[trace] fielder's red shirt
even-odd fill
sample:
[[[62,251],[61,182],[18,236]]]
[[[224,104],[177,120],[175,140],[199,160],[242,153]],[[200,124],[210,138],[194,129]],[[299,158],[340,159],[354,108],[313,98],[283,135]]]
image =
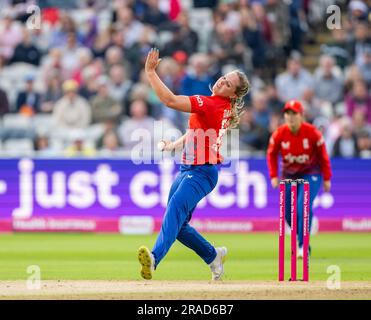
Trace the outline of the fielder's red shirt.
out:
[[[224,134],[225,134],[229,125],[231,114],[231,107],[230,98],[215,96],[204,96],[196,95],[189,97],[191,104],[191,114],[189,120],[189,128],[186,135],[185,146],[183,152],[182,160],[183,164],[201,165],[206,163],[213,164],[221,163],[224,159],[220,153],[220,148]]]
[[[271,136],[267,153],[267,161],[269,172],[271,178],[278,177],[278,155],[280,154],[282,158],[282,177],[287,178],[291,178],[305,174],[322,174],[325,181],[330,179],[332,175],[330,162],[321,132],[315,127],[309,123],[303,122],[298,132],[294,134],[291,132],[287,124],[281,126]]]

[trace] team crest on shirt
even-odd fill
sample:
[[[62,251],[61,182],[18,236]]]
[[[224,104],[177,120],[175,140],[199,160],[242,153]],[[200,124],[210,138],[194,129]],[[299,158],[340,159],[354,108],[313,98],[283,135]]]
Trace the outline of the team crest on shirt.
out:
[[[303,148],[305,149],[309,149],[309,142],[307,138],[306,138],[304,139],[303,140]]]
[[[285,149],[289,149],[290,147],[290,141],[284,142],[283,140],[281,143],[282,148]]]

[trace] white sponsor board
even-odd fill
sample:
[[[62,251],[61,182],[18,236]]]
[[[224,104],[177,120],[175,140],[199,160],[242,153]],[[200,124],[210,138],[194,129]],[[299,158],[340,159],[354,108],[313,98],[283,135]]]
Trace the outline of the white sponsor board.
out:
[[[119,220],[119,227],[120,233],[125,234],[153,234],[155,225],[153,217],[149,216],[122,216]]]

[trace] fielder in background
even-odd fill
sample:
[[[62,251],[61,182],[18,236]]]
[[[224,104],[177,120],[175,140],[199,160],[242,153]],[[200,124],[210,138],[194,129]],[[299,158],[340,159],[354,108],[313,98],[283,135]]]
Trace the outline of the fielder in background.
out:
[[[158,49],[151,49],[147,57],[145,68],[146,75],[152,87],[162,102],[168,107],[180,111],[190,113],[189,128],[184,136],[174,142],[163,142],[158,147],[170,151],[178,147],[183,148],[182,163],[180,167],[180,172],[171,186],[166,211],[163,218],[162,225],[155,244],[151,251],[145,246],[139,247],[138,258],[141,265],[141,276],[145,279],[151,279],[154,271],[175,241],[179,241],[199,255],[204,262],[210,266],[213,280],[219,280],[224,272],[224,260],[228,250],[224,247],[214,247],[188,223],[199,201],[212,191],[217,184],[218,176],[217,164],[221,163],[223,159],[220,153],[220,147],[223,136],[227,129],[237,125],[243,105],[243,98],[248,92],[250,85],[245,74],[237,70],[229,73],[219,78],[212,88],[212,96],[187,96],[175,95],[161,80],[155,70],[160,62]]]
[[[304,121],[302,104],[296,100],[291,100],[286,103],[283,109],[285,123],[276,130],[271,136],[267,153],[267,163],[271,180],[272,187],[276,189],[279,185],[278,160],[279,153],[282,158],[282,170],[281,177],[284,179],[306,179],[310,184],[310,201],[309,228],[311,228],[313,215],[313,201],[318,193],[323,180],[324,191],[329,193],[331,186],[331,164],[327,153],[325,144],[321,132],[312,125]],[[299,259],[303,257],[303,204],[303,184],[299,184],[297,200],[298,206],[297,222],[299,247],[298,254]],[[285,217],[287,222],[291,227],[290,200],[290,188],[286,188],[286,208]]]

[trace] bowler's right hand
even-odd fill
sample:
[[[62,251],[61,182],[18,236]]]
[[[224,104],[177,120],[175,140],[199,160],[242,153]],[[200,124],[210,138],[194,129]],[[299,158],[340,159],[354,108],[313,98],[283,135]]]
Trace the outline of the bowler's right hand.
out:
[[[163,142],[165,145],[163,149],[160,151],[173,151],[175,147],[174,148],[174,143],[170,141],[162,140],[160,141]]]

